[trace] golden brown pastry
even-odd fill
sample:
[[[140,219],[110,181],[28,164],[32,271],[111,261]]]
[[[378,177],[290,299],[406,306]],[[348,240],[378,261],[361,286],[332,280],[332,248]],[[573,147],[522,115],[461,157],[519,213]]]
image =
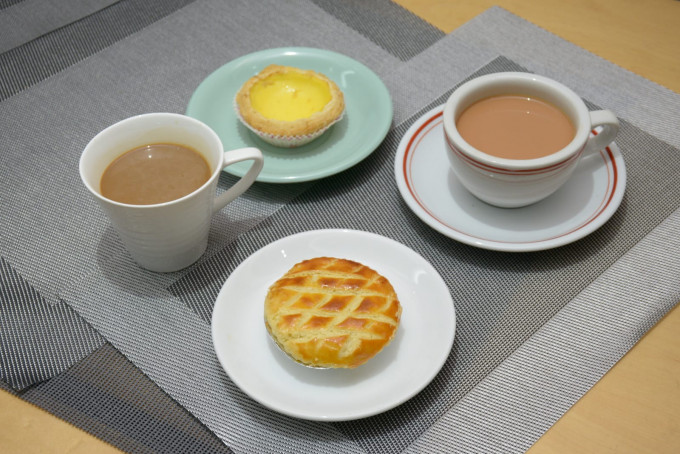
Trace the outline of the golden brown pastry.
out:
[[[401,307],[394,289],[388,280],[373,270],[357,262],[338,258],[320,257],[299,262],[270,287],[265,300],[265,323],[269,333],[282,350],[297,362],[313,367],[332,368],[354,368],[368,361],[384,348],[393,338],[400,322]]]
[[[246,125],[264,139],[278,137],[290,138],[297,145],[306,138],[313,138],[342,117],[345,107],[343,94],[334,82],[321,73],[287,66],[269,65],[256,75],[247,80],[236,95],[235,102],[239,116]]]

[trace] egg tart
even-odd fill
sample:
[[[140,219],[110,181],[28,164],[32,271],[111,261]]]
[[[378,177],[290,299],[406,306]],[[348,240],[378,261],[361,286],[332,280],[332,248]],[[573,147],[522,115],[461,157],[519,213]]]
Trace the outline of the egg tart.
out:
[[[370,360],[391,342],[398,328],[402,309],[394,289],[388,280],[377,272],[360,263],[344,259],[328,257],[318,257],[297,263],[268,289],[264,305],[265,325],[271,337],[286,354],[298,363],[316,368],[354,368]]]
[[[333,124],[341,119],[345,108],[343,93],[334,82],[321,73],[287,66],[269,65],[256,75],[247,80],[237,93],[235,99],[235,106],[238,116],[245,125],[264,140],[278,146],[290,147],[299,146],[312,140],[319,136]]]

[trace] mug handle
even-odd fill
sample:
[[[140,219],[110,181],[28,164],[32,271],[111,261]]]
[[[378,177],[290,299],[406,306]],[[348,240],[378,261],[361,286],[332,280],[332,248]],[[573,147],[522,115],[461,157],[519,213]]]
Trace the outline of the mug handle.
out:
[[[598,127],[603,127],[596,135],[589,137],[583,153],[584,155],[600,151],[613,142],[619,130],[619,121],[613,112],[607,110],[591,111],[589,113],[591,124],[591,131]]]
[[[254,161],[248,171],[239,181],[226,191],[215,198],[213,206],[213,213],[220,210],[244,192],[254,183],[262,168],[264,163],[262,154],[260,150],[252,147],[248,147],[224,152],[224,160],[222,168],[223,169],[230,165],[247,160],[252,160]]]

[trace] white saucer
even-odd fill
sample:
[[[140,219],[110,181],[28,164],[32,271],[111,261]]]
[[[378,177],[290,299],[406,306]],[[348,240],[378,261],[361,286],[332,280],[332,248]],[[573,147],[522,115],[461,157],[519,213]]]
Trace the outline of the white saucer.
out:
[[[395,176],[400,193],[411,210],[427,224],[444,235],[466,244],[486,249],[515,252],[544,250],[564,245],[585,237],[604,224],[614,213],[620,205],[626,187],[626,170],[623,158],[617,145],[613,143],[605,149],[582,159],[570,180],[554,194],[540,202],[526,207],[507,209],[491,206],[471,195],[459,182],[452,171],[447,157],[443,135],[442,114],[443,106],[439,106],[424,115],[410,127],[400,142],[395,159]]]
[[[212,333],[215,351],[222,366],[234,383],[256,401],[269,408],[287,415],[310,420],[336,421],[356,419],[373,415],[395,407],[421,391],[436,375],[448,357],[453,343],[456,317],[452,298],[445,283],[435,269],[422,257],[402,244],[376,234],[350,230],[320,230],[302,233],[284,238],[264,247],[242,262],[230,275],[217,297],[212,316]],[[321,256],[333,256],[358,261],[382,274],[393,284],[402,306],[402,316],[399,328],[393,341],[373,359],[355,369],[331,370],[312,369],[298,364],[286,356],[269,337],[264,324],[264,300],[269,286],[294,265],[303,260]]]

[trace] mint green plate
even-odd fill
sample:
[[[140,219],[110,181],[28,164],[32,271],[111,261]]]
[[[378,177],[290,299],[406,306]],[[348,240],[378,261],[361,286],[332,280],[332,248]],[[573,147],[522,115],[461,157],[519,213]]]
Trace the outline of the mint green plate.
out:
[[[226,150],[250,146],[259,148],[264,153],[264,166],[256,181],[278,183],[290,183],[314,180],[338,173],[356,164],[373,152],[383,140],[392,123],[392,102],[387,88],[377,75],[362,63],[341,54],[321,49],[291,47],[264,50],[240,57],[219,68],[202,81],[193,94],[187,106],[186,114],[207,124],[218,134]],[[271,63],[314,70],[324,74],[335,82],[345,95],[346,110],[343,119],[334,125],[320,137],[301,147],[289,149],[276,147],[261,140],[246,128],[237,118],[233,105],[235,94],[245,81]],[[243,176],[249,167],[248,161],[228,166],[225,171],[238,176]]]

